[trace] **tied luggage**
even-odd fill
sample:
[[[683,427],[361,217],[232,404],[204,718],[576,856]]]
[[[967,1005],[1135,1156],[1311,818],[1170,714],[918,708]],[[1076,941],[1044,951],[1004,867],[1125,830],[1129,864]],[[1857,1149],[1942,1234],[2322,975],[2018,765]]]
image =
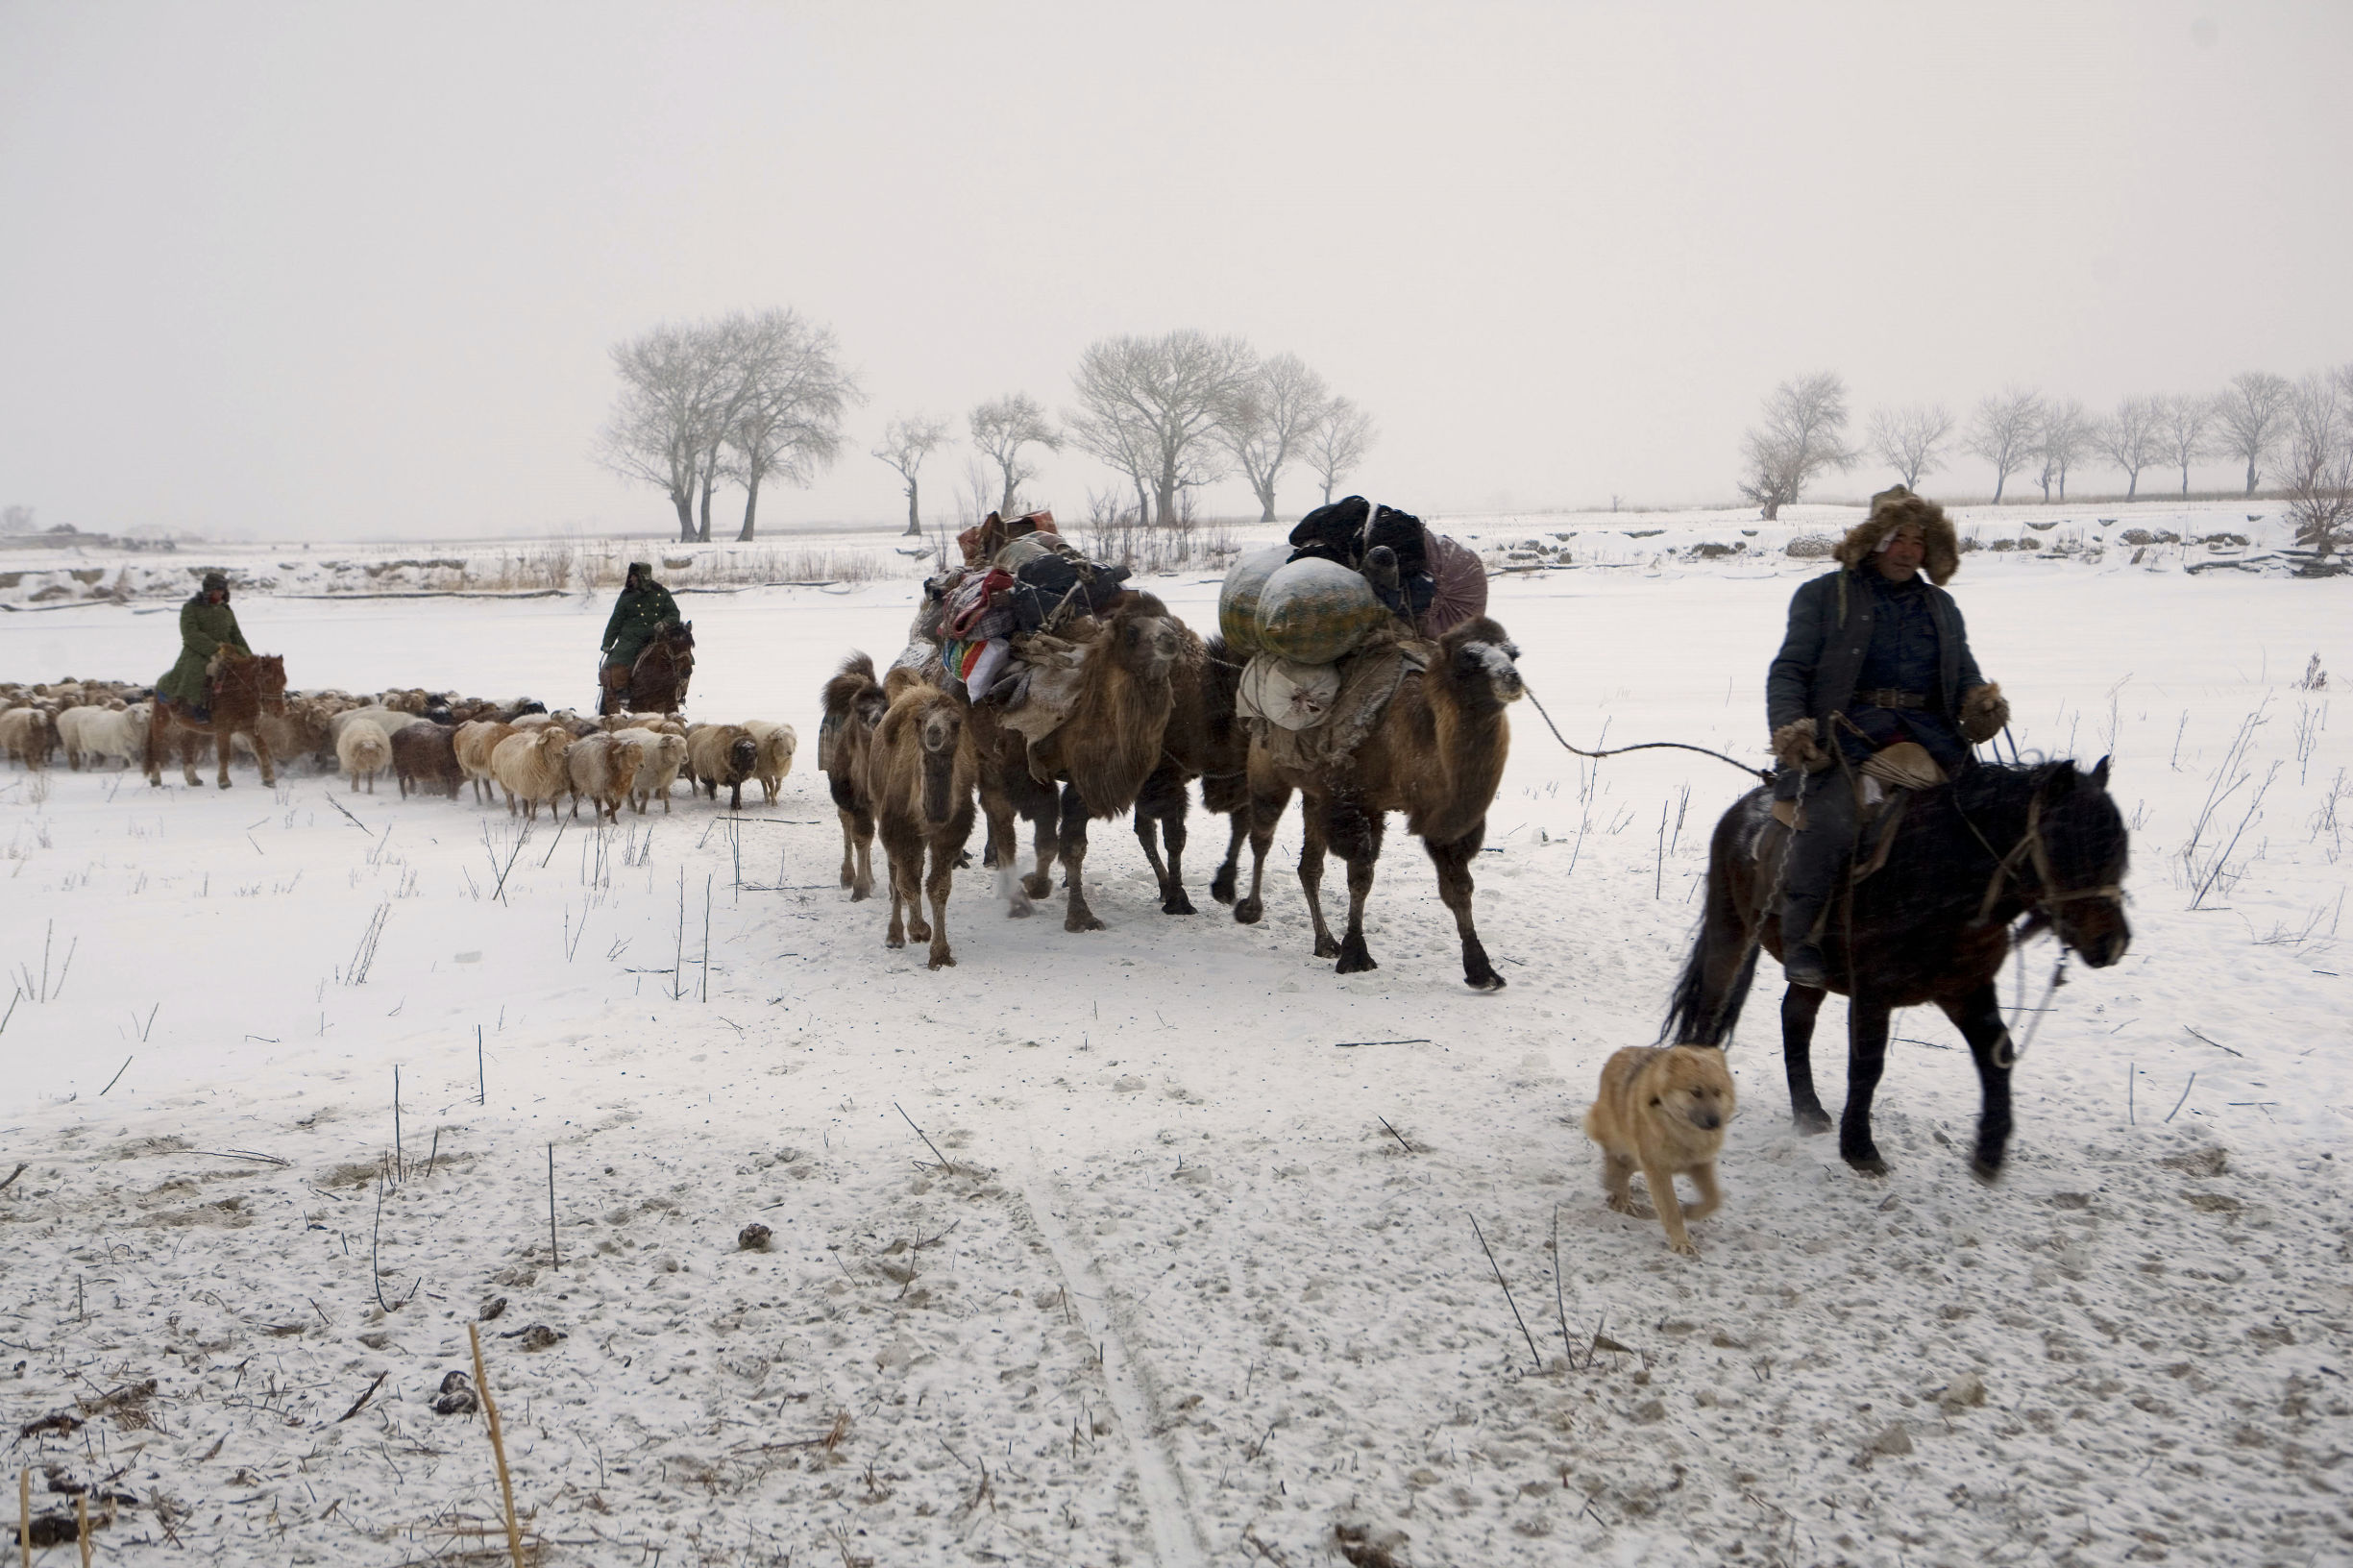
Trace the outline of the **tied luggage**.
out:
[[[1269,576],[1259,598],[1255,619],[1256,648],[1263,652],[1303,664],[1331,664],[1355,649],[1372,631],[1392,618],[1362,575],[1330,560],[1309,556],[1291,561]]]

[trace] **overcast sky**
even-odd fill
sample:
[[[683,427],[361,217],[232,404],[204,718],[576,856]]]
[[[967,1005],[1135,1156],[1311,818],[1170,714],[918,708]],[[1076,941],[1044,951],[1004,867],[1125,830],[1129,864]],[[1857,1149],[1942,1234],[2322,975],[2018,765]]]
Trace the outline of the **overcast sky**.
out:
[[[664,497],[603,475],[589,453],[616,393],[607,347],[658,322],[785,305],[832,327],[870,394],[842,460],[810,490],[764,493],[762,527],[904,515],[893,474],[866,454],[887,418],[1023,389],[1062,410],[1079,351],[1100,335],[1194,327],[1297,353],[1376,414],[1382,438],[1353,487],[1417,510],[1729,500],[1739,433],[1776,380],[1821,367],[1847,377],[1855,405],[1934,396],[1960,407],[2009,382],[2085,397],[2213,387],[2248,367],[2293,373],[2353,357],[2352,4],[1460,5],[417,6],[0,3],[0,499],[86,529],[161,527],[258,537],[380,538],[667,527]],[[1067,516],[1111,476],[1072,454],[1049,460],[1039,488]],[[1991,477],[1967,458],[1927,488],[1983,495]],[[941,504],[962,471],[962,448],[925,470]],[[1286,516],[1313,501],[1306,474],[1283,486]],[[1207,498],[1215,512],[1250,505],[1235,482]],[[1832,488],[1865,492],[1885,478],[1871,468]]]

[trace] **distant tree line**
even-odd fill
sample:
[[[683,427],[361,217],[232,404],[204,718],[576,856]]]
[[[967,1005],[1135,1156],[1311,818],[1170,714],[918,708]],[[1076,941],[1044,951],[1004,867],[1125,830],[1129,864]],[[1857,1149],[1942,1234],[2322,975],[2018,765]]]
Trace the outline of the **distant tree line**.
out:
[[[2226,459],[2243,468],[2244,494],[2251,497],[2267,474],[2289,502],[2300,540],[2327,553],[2341,545],[2353,515],[2353,363],[2292,380],[2270,372],[2247,371],[2217,393],[2127,396],[2106,416],[2093,414],[2079,400],[2015,386],[1980,400],[1964,423],[1943,403],[1886,404],[1871,410],[1859,446],[1848,443],[1849,409],[1844,380],[1834,373],[1802,374],[1781,383],[1764,400],[1759,422],[1743,433],[1741,493],[1773,520],[1825,474],[1873,457],[1913,489],[1957,453],[1977,458],[1992,468],[1997,504],[2013,476],[2027,475],[2046,500],[2066,500],[2069,476],[2079,467],[2097,464],[2124,474],[2132,500],[2145,471],[2178,472],[2183,496],[2194,463]]]
[[[1264,522],[1277,519],[1277,487],[1287,471],[1303,467],[1320,481],[1324,500],[1361,464],[1377,435],[1372,419],[1293,354],[1262,356],[1242,338],[1181,330],[1155,336],[1109,336],[1087,347],[1072,377],[1075,404],[1057,420],[1037,397],[1016,390],[971,407],[963,428],[989,472],[994,508],[1011,516],[1023,503],[1043,454],[1072,447],[1113,468],[1133,490],[1137,520],[1174,527],[1189,517],[1191,493],[1239,473],[1258,499]],[[786,309],[658,328],[610,350],[623,387],[597,452],[604,467],[663,490],[674,508],[682,543],[710,540],[713,492],[723,482],[743,486],[746,502],[739,540],[752,539],[760,485],[772,479],[805,486],[840,454],[846,410],[864,400],[856,376],[842,367],[833,334]],[[921,533],[921,468],[954,438],[952,421],[918,411],[891,417],[870,454],[895,472],[908,506],[906,533]]]

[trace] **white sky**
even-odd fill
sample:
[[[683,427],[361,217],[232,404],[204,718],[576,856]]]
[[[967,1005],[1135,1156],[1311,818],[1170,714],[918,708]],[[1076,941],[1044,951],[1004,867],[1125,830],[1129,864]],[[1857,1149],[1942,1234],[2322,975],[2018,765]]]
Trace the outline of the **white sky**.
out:
[[[656,322],[782,304],[832,326],[870,394],[842,461],[810,491],[764,494],[762,525],[903,516],[894,475],[865,454],[889,416],[1025,389],[1061,410],[1079,351],[1097,335],[1191,326],[1298,353],[1377,414],[1384,436],[1355,487],[1415,509],[1728,500],[1740,430],[1776,380],[1817,367],[1847,375],[1858,418],[1876,401],[1938,396],[1960,407],[2011,381],[2109,404],[2125,392],[2206,389],[2249,367],[2292,374],[2349,357],[2353,7],[2341,4],[1451,6],[192,6],[0,2],[0,497],[89,530],[158,526],[257,536],[387,537],[667,526],[663,497],[609,478],[588,457],[615,391],[607,346]],[[1068,516],[1110,476],[1072,455],[1049,460],[1039,489]],[[1983,495],[1991,476],[1967,458],[1933,490]],[[933,459],[928,498],[946,503],[963,450]],[[1314,499],[1303,472],[1284,486],[1287,516]],[[1237,482],[1211,493],[1212,511],[1250,504]]]

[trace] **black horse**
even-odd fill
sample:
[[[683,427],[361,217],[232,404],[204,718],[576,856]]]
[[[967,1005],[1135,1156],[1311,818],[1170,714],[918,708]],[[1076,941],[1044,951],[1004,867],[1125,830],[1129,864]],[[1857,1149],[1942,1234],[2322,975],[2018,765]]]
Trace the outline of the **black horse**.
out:
[[[1851,996],[1849,1098],[1839,1125],[1841,1157],[1867,1175],[1886,1173],[1869,1123],[1872,1096],[1883,1070],[1891,1011],[1934,1001],[1968,1040],[1983,1095],[1973,1169],[1982,1181],[1998,1177],[2012,1128],[2010,1075],[2017,1052],[2001,1017],[1994,984],[2022,916],[2021,937],[2047,926],[2095,968],[2117,963],[2131,940],[2120,891],[2128,857],[2128,832],[2106,788],[2110,765],[2104,759],[2086,774],[2070,760],[2025,767],[1976,765],[1952,783],[1915,793],[1907,802],[1883,867],[1845,888],[1829,907],[1822,945],[1834,988]],[[1733,1032],[1762,946],[1778,958],[1783,948],[1778,908],[1765,908],[1789,834],[1772,817],[1769,790],[1744,796],[1720,821],[1712,841],[1706,904],[1699,936],[1676,987],[1662,1040],[1723,1046]],[[1804,1134],[1827,1132],[1830,1123],[1814,1090],[1809,1050],[1824,990],[1792,985],[1782,1002],[1783,1045],[1795,1124]],[[1843,772],[1812,782],[1816,788],[1851,788]]]

